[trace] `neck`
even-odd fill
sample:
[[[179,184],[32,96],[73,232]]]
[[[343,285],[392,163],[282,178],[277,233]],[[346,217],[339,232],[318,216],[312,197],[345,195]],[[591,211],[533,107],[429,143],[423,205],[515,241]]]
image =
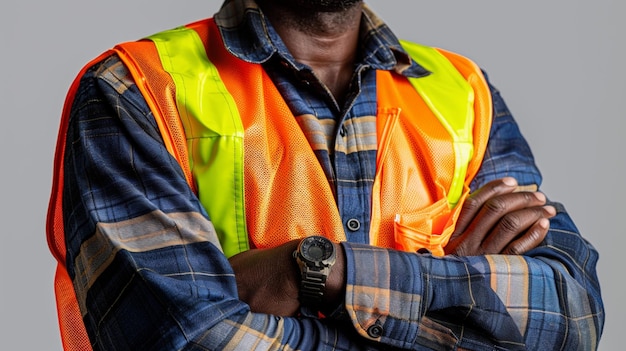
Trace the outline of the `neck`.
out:
[[[313,11],[292,6],[275,4],[265,5],[266,0],[259,1],[264,12],[291,53],[296,60],[311,67],[313,71],[323,84],[325,84],[337,100],[341,100],[348,88],[353,72],[359,38],[359,30],[362,13],[362,3],[358,2],[344,9],[331,12]]]

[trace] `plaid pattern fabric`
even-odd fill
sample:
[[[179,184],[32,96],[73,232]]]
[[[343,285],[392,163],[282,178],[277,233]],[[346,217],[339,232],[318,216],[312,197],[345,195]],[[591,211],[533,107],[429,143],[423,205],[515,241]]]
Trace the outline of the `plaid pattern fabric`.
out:
[[[367,8],[362,26],[361,56],[354,75],[352,89],[345,103],[338,104],[307,68],[294,60],[252,0],[228,0],[216,17],[228,49],[237,56],[263,65],[296,115],[334,189],[340,214],[345,220],[357,218],[362,224],[358,231],[347,231],[349,242],[343,244],[347,259],[347,286],[345,308],[330,318],[287,318],[251,313],[247,305],[238,300],[234,275],[220,247],[206,212],[186,183],[182,170],[164,147],[154,118],[127,70],[116,57],[110,57],[85,72],[73,104],[67,142],[63,204],[66,231],[68,272],[73,279],[86,326],[95,350],[387,350],[391,349],[484,350],[522,349],[537,350],[590,350],[596,348],[605,318],[595,269],[598,253],[580,235],[562,206],[555,204],[559,211],[543,244],[524,256],[433,257],[428,254],[405,253],[367,246],[370,199],[376,156],[375,120],[376,110],[375,69],[385,69],[416,77],[428,74],[418,63],[411,62],[387,27]],[[527,145],[498,91],[492,87],[495,116],[485,162],[472,184],[473,190],[493,179],[512,175],[524,186],[540,185],[542,179]]]

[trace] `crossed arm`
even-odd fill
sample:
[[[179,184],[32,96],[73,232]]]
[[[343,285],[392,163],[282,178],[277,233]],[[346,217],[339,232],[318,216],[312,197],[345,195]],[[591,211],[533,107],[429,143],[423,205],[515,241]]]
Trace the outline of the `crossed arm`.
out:
[[[294,287],[273,305],[250,291],[249,267],[265,267],[261,263],[292,254],[291,242],[272,251],[252,252],[229,262],[221,252],[209,220],[194,194],[190,190],[179,167],[164,148],[149,111],[131,84],[122,80],[113,84],[94,78],[90,73],[84,78],[74,106],[68,133],[65,167],[64,205],[68,267],[94,349],[279,349],[287,346],[301,350],[420,349],[458,346],[468,349],[497,348],[528,349],[595,349],[602,327],[603,313],[595,269],[597,253],[578,233],[562,207],[555,205],[556,215],[539,194],[511,192],[515,186],[499,179],[504,175],[499,170],[477,180],[476,191],[468,203],[446,256],[439,258],[427,254],[407,253],[342,242],[343,268],[332,272],[344,274],[331,278],[329,299],[343,302],[345,319],[291,317],[298,306]],[[284,287],[298,280],[295,270],[277,277],[271,269],[262,273],[271,277],[259,292],[286,280]],[[515,150],[499,150],[512,143],[492,138],[491,150],[501,157],[516,157]],[[512,119],[499,117],[493,133],[516,127]],[[531,183],[518,172],[514,176],[525,185]],[[520,162],[519,169],[534,169],[534,165]],[[255,312],[267,307],[272,314]],[[525,255],[490,255],[499,252]],[[551,221],[549,230],[544,224],[547,218]]]
[[[538,246],[548,233],[550,218],[557,214],[553,206],[545,206],[546,196],[539,192],[516,192],[518,182],[513,178],[507,177],[490,182],[472,194],[465,202],[455,230],[446,248],[446,254],[461,256],[473,256],[493,254],[511,254],[520,255]],[[299,240],[295,240],[271,249],[253,249],[240,253],[229,260],[235,272],[237,282],[239,297],[250,305],[252,311],[283,316],[295,316],[300,308],[298,300],[299,274],[292,256]],[[345,271],[345,254],[340,244],[336,244],[337,260],[329,277],[325,298],[325,306],[336,306],[343,302],[346,282]],[[450,290],[449,294],[457,293]]]

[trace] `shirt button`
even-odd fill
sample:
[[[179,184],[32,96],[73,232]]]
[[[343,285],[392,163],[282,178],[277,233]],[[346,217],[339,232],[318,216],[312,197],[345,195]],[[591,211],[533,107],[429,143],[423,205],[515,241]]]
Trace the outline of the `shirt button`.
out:
[[[341,137],[345,137],[347,133],[347,128],[346,130],[345,126],[343,126],[340,128],[340,132],[339,132]]]
[[[361,225],[360,221],[358,219],[352,218],[347,221],[347,226],[349,230],[354,232],[359,230]]]
[[[372,338],[379,338],[381,337],[383,333],[383,329],[379,322],[377,321],[374,325],[370,326],[367,330],[367,334]]]

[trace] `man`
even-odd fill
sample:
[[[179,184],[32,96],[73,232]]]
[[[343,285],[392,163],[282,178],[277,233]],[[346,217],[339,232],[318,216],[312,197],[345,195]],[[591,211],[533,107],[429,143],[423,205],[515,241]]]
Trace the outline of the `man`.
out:
[[[300,349],[305,350],[470,349],[595,350],[602,331],[604,313],[595,268],[597,253],[578,233],[561,205],[550,202],[536,189],[542,180],[526,144],[500,95],[471,61],[457,54],[399,41],[361,1],[283,0],[227,0],[214,18],[115,47],[86,66],[69,92],[61,128],[48,226],[51,249],[59,261],[57,295],[64,346],[68,349],[136,350],[205,349]]]

